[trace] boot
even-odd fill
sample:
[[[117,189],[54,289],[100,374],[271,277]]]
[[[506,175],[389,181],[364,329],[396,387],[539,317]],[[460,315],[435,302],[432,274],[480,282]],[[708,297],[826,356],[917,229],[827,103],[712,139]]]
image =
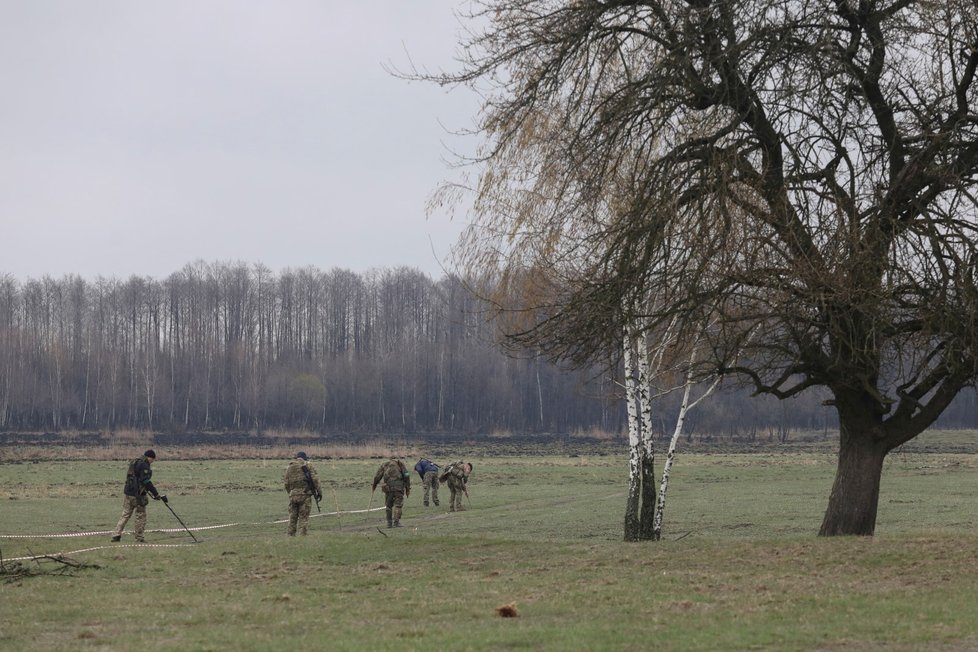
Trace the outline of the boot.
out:
[[[387,528],[392,528],[393,526],[393,522],[390,520],[388,520],[387,523]]]
[[[402,527],[402,526],[399,521],[394,521],[393,523],[393,527],[397,528],[398,527]]]
[[[120,535],[116,535],[111,538],[112,543],[113,542],[118,542],[121,540],[121,536]]]

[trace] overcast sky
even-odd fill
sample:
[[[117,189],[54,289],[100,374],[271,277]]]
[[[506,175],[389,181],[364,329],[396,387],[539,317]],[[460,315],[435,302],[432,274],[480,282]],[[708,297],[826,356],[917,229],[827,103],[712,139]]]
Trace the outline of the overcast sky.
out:
[[[473,125],[479,104],[474,93],[396,79],[384,67],[407,68],[410,61],[433,70],[454,69],[461,28],[456,0],[276,0],[3,0],[0,4],[0,231],[0,271],[20,279],[77,274],[85,278],[147,276],[162,279],[193,261],[263,263],[274,272],[311,265],[324,270],[339,267],[357,271],[406,265],[440,277],[439,263],[463,227],[465,215],[426,214],[426,203],[440,182],[459,176],[448,164],[451,149],[471,152],[475,144],[450,133]]]

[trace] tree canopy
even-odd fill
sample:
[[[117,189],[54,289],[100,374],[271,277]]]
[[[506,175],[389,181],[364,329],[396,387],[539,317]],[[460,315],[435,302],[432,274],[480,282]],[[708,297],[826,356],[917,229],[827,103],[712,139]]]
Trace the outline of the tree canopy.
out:
[[[758,392],[786,399],[814,386],[826,386],[840,417],[841,439],[838,472],[821,530],[822,534],[872,534],[875,526],[882,461],[888,452],[922,432],[978,374],[978,285],[975,277],[978,163],[978,24],[973,0],[707,0],[617,1],[489,0],[472,5],[478,31],[465,43],[461,71],[432,78],[439,83],[478,85],[487,97],[480,124],[485,148],[477,167],[476,219],[458,251],[463,267],[500,274],[503,296],[517,297],[503,311],[522,318],[508,322],[512,339],[579,363],[614,351],[626,324],[653,330],[674,319],[691,338],[711,316],[709,364],[701,371],[745,379]]]

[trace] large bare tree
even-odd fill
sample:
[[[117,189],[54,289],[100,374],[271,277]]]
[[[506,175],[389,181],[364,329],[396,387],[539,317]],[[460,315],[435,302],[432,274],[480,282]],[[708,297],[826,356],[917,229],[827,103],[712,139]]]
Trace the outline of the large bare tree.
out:
[[[837,472],[820,532],[825,535],[874,533],[883,461],[887,453],[921,433],[978,374],[975,187],[978,182],[978,24],[973,0],[575,0],[489,0],[473,5],[473,32],[463,46],[460,72],[426,77],[442,84],[472,84],[487,97],[479,126],[486,146],[474,168],[478,177],[473,226],[457,250],[462,267],[498,272],[524,320],[509,321],[512,338],[558,358],[586,361],[620,348],[616,340],[629,324],[644,323],[652,330],[677,317],[691,340],[707,312],[720,326],[710,330],[711,361],[699,371],[744,379],[758,392],[785,399],[818,385],[829,389],[842,428]]]

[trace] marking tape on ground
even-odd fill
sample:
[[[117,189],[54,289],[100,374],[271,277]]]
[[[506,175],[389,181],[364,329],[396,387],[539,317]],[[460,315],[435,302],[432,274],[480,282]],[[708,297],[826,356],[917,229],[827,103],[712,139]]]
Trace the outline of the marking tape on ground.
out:
[[[152,544],[136,543],[134,544],[120,544],[92,547],[74,551],[9,558],[4,558],[4,561],[16,561],[31,560],[75,554],[104,549],[112,549],[126,547],[136,547],[140,548],[155,547],[184,547],[198,544]],[[49,534],[0,534],[0,539],[30,539],[71,538],[108,535],[114,534],[114,530],[107,531],[96,531]],[[163,528],[145,530],[149,533],[178,533],[186,531],[203,531],[237,526],[278,524],[287,523],[290,519],[284,519],[268,522],[247,523],[243,522],[185,528]],[[309,518],[362,513],[384,510],[385,506],[369,509],[353,510],[311,514]]]
[[[113,549],[130,547],[145,548],[180,547],[192,546],[197,544],[154,544],[137,543],[133,544],[106,545],[65,552],[17,557],[3,559],[4,562],[19,561],[30,561],[48,558],[56,559],[60,557],[92,551],[104,549]]]
[[[0,539],[15,539],[68,538],[114,534],[113,530],[97,531],[42,534],[0,534]],[[221,524],[209,526],[201,526],[186,528],[163,528],[146,530],[147,532],[164,533],[183,532],[187,530],[200,531],[248,525],[261,525],[286,523],[290,519],[282,519],[269,522],[254,522],[250,523],[244,522]],[[383,507],[369,509],[311,514],[310,518],[330,516],[339,516],[343,514],[352,514],[370,512],[386,509]]]

